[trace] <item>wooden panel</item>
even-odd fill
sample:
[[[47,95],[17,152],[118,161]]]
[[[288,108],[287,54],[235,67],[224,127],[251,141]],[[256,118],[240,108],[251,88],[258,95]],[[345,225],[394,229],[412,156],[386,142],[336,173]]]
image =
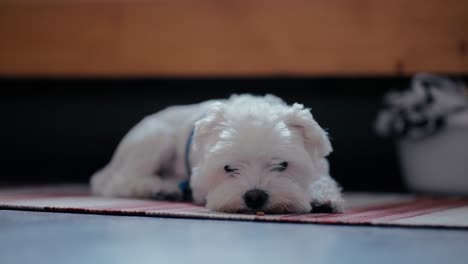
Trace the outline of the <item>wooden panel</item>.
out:
[[[156,0],[152,1],[108,0],[31,1],[3,0],[0,4],[0,75],[22,75],[79,76],[83,75],[106,76],[172,75],[244,75],[261,74],[322,75],[338,75],[408,74],[418,71],[428,71],[446,73],[468,73],[468,1],[464,0],[381,0],[321,0],[311,1],[291,0],[287,1],[273,0],[230,1],[226,0]]]

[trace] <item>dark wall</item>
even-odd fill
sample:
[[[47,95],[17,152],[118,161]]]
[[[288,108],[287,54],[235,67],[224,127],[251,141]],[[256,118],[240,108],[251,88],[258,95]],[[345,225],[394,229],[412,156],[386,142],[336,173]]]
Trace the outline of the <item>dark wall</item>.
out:
[[[46,183],[51,182],[86,182],[91,174],[109,160],[119,141],[130,128],[144,116],[174,104],[187,104],[214,98],[222,98],[234,93],[276,94],[290,103],[299,102],[311,107],[314,116],[323,127],[328,129],[335,150],[330,157],[332,174],[347,190],[404,191],[392,140],[378,138],[373,131],[372,125],[381,102],[382,95],[391,88],[407,86],[409,81],[404,78],[328,78],[324,79],[304,78],[253,78],[248,79],[187,79],[171,80],[163,79],[113,80],[20,80],[4,79],[0,81],[2,95],[0,101],[2,167],[0,178],[0,184]]]

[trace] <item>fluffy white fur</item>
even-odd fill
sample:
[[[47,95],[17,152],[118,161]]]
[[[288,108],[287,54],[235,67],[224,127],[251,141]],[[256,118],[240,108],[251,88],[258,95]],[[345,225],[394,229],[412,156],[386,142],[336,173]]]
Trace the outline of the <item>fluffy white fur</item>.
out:
[[[177,185],[188,177],[185,166],[185,147],[190,133],[194,127],[193,141],[190,151],[190,161],[192,173],[190,181],[194,202],[205,206],[211,210],[229,212],[253,212],[245,204],[244,195],[247,191],[255,189],[262,190],[268,194],[267,202],[259,210],[272,213],[303,213],[310,212],[313,205],[328,205],[336,212],[342,212],[344,203],[339,188],[334,180],[328,175],[328,163],[325,157],[333,150],[326,134],[313,118],[309,110],[300,104],[288,105],[278,98],[271,95],[260,97],[249,95],[235,95],[227,100],[209,101],[193,105],[171,107],[145,118],[127,134],[118,147],[110,163],[91,178],[91,186],[94,194],[110,196],[150,198],[164,194],[174,197],[183,197]],[[274,168],[284,161],[288,162],[288,167],[283,171],[278,171]],[[236,173],[228,173],[223,169],[227,165],[236,169]]]

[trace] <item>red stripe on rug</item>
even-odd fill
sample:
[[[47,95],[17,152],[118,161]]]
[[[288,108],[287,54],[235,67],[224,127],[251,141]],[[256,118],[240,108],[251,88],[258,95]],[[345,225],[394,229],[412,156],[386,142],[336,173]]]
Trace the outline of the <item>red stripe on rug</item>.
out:
[[[139,201],[141,202],[133,205],[125,204],[113,206],[106,205],[93,207],[93,209],[98,209],[104,211],[152,211],[167,210],[183,208],[205,208],[189,203],[174,202],[166,201]]]
[[[93,207],[93,208],[98,209],[105,211],[110,211],[127,210],[134,209],[143,210],[149,208],[163,207],[167,206],[171,206],[175,203],[171,202],[166,202],[160,201],[162,202],[150,201],[141,201],[135,200],[136,203],[131,205],[123,203],[119,205],[118,201],[117,201],[115,206],[104,205],[98,206]]]
[[[385,205],[365,207],[349,211],[343,214],[313,214],[285,216],[281,217],[281,220],[290,221],[302,221],[308,219],[314,221],[316,220],[320,222],[330,223],[341,222],[361,222],[369,221],[376,218],[412,212],[416,210],[426,209],[443,205],[448,206],[456,206],[466,204],[468,204],[468,200],[444,199],[422,198],[406,202],[389,204]]]
[[[330,223],[338,222],[353,223],[359,223],[372,221],[373,219],[395,215],[408,214],[406,213],[416,212],[421,210],[439,207],[444,205],[448,206],[452,205],[456,205],[461,203],[453,200],[436,200],[428,198],[419,199],[413,203],[402,206],[398,206],[387,209],[379,210],[374,210],[355,214],[351,214],[342,216],[320,219],[321,222]]]
[[[460,207],[467,205],[466,201],[465,203],[460,201],[459,203],[448,204],[435,207],[426,208],[415,211],[407,212],[399,214],[390,215],[382,217],[372,219],[371,222],[379,222],[381,221],[390,222],[407,218],[411,218],[416,216],[425,215],[433,213],[450,209]]]
[[[54,193],[52,194],[22,194],[6,195],[4,196],[0,195],[0,203],[3,202],[7,202],[25,200],[43,199],[52,198],[57,198],[78,197],[90,197],[89,194],[79,193],[65,193],[67,194],[61,193]]]
[[[168,206],[160,208],[149,208],[145,211],[152,212],[158,212],[165,211],[163,212],[181,211],[186,211],[194,209],[205,209],[204,207],[192,206],[182,205],[179,205],[175,206]]]

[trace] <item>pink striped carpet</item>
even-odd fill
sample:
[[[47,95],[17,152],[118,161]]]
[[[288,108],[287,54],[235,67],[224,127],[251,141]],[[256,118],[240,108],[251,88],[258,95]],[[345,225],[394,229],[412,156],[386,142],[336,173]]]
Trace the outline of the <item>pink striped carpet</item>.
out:
[[[28,188],[0,189],[0,209],[28,210],[58,212],[146,216],[230,220],[311,223],[400,226],[436,227],[457,228],[468,228],[468,198],[442,197],[420,197],[407,195],[389,194],[377,194],[355,193],[346,194],[347,208],[344,214],[310,214],[268,215],[261,216],[253,215],[231,214],[212,212],[202,207],[186,203],[162,202],[146,200],[107,198],[90,196],[88,190],[85,186],[52,186]]]

